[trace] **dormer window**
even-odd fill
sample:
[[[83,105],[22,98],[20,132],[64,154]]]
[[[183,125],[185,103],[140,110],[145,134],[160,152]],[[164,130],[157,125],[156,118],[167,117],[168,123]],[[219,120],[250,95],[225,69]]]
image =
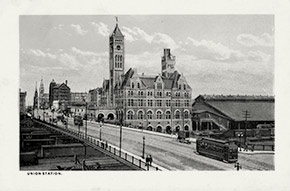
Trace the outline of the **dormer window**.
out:
[[[162,83],[157,83],[157,89],[162,89]]]

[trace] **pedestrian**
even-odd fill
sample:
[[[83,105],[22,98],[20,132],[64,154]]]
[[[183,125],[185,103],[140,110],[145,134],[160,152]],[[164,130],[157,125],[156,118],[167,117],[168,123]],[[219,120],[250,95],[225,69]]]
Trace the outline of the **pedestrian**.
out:
[[[146,166],[149,166],[150,160],[149,155],[147,155],[145,160],[146,162]]]
[[[106,150],[108,146],[108,142],[106,141],[105,148]]]
[[[149,159],[150,167],[152,164],[153,160],[151,155],[149,155]]]

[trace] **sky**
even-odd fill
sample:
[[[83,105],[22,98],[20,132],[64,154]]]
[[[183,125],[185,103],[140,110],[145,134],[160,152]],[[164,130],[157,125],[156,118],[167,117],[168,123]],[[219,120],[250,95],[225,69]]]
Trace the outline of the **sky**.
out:
[[[67,80],[72,92],[86,92],[91,89],[101,86],[103,79],[109,79],[109,36],[112,32],[116,24],[115,16],[118,16],[119,26],[125,37],[125,72],[130,68],[137,68],[138,73],[152,74],[156,75],[161,72],[161,58],[164,48],[170,48],[172,53],[176,58],[176,69],[185,76],[192,89],[192,99],[200,94],[247,95],[274,95],[274,15],[268,15],[137,15],[127,15],[53,16],[19,16],[20,42],[20,87],[22,91],[27,91],[27,103],[32,104],[36,81],[38,86],[42,77],[46,94],[50,83],[54,79],[58,84]]]

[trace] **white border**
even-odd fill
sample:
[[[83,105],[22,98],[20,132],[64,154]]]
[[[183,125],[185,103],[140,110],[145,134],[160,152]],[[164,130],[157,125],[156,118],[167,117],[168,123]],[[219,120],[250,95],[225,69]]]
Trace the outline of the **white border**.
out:
[[[34,0],[21,0],[8,1],[2,0],[0,4],[0,58],[1,66],[0,75],[1,101],[0,140],[0,190],[103,190],[191,190],[195,189],[204,190],[289,190],[290,173],[289,168],[289,153],[290,149],[289,124],[288,118],[290,85],[289,57],[290,44],[289,37],[290,32],[289,13],[289,0],[257,0],[253,1],[239,0],[181,0],[177,1],[171,0],[148,0],[144,1],[130,0],[115,1],[111,0],[60,0],[56,1]],[[19,30],[18,25],[19,15],[87,15],[104,14],[108,15],[161,14],[249,14],[275,14],[275,93],[276,103],[275,108],[276,140],[275,171],[265,172],[210,172],[206,171],[190,172],[95,172],[64,172],[62,176],[27,176],[25,172],[19,172],[18,118],[19,78]]]

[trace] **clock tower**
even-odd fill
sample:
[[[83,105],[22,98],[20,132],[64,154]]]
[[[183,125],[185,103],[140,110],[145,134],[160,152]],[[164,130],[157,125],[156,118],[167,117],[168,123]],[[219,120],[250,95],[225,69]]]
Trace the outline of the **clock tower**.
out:
[[[120,78],[124,73],[124,64],[125,58],[124,53],[125,55],[124,44],[124,36],[118,26],[118,22],[117,22],[114,30],[110,36],[109,39],[109,73],[110,77],[109,86],[109,96],[110,94],[109,105],[114,107],[115,103],[114,89]]]

